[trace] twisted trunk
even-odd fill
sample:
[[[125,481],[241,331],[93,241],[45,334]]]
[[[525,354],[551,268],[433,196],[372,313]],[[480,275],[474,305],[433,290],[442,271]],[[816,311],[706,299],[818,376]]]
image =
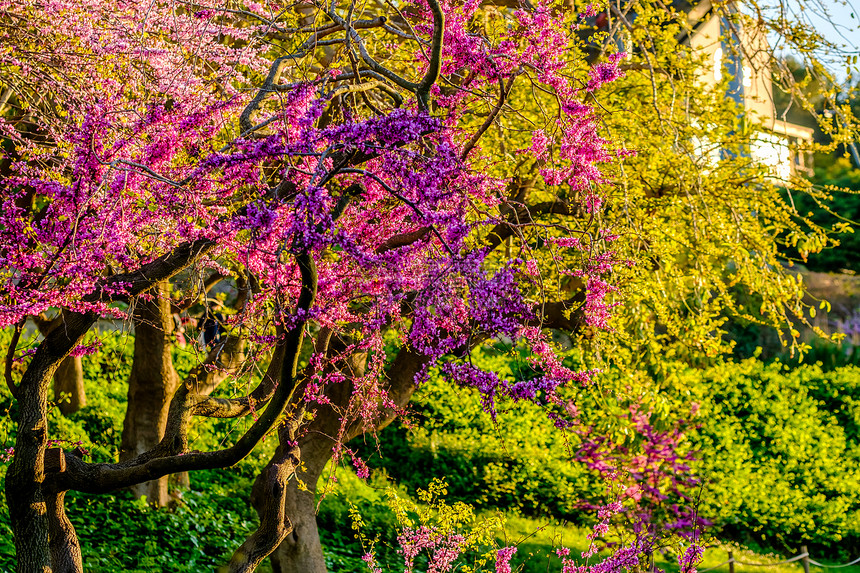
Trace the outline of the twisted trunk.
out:
[[[65,492],[45,493],[49,531],[49,543],[52,566],[52,573],[83,573],[82,558],[79,541],[72,523],[66,515],[64,505]],[[62,452],[58,451],[60,457]]]
[[[14,457],[5,477],[5,493],[16,549],[16,570],[20,573],[51,573],[52,555],[58,560],[57,569],[75,571],[77,539],[66,518],[61,494],[66,488],[43,491],[46,477],[47,417],[47,401],[50,382],[59,366],[99,317],[95,312],[79,313],[63,310],[59,319],[62,326],[47,333],[29,363],[18,386],[8,377],[7,382],[18,405],[17,428]],[[207,239],[185,243],[141,267],[135,272],[108,277],[96,290],[83,298],[84,302],[106,301],[105,287],[117,282],[125,285],[127,296],[135,296],[160,280],[167,280],[214,247],[214,242]],[[53,475],[63,475],[65,457],[58,454],[56,467],[52,468]]]
[[[47,401],[50,382],[59,364],[79,341],[96,319],[96,314],[64,313],[60,319],[64,327],[49,332],[34,355],[14,394],[19,406],[14,458],[7,472],[5,480],[5,493],[16,549],[16,570],[20,573],[45,573],[51,571],[51,549],[48,542],[52,534],[55,548],[59,539],[50,518],[59,514],[56,507],[63,502],[60,498],[51,498],[47,504],[43,486],[46,470],[45,456],[47,443]]]
[[[288,481],[285,494],[285,509],[293,527],[292,531],[271,556],[274,573],[327,573],[317,525],[315,496],[319,479],[332,456],[336,443],[332,436],[337,436],[341,428],[341,415],[329,405],[321,405],[316,408],[314,418],[297,441],[301,452],[302,463],[296,474],[298,479]],[[388,395],[398,409],[406,405],[416,388],[414,377],[426,362],[426,358],[402,348],[388,371]],[[369,431],[379,431],[396,418],[396,411],[385,407],[379,411],[376,425],[369,426],[362,420],[350,420],[343,440],[348,441]],[[354,386],[350,381],[329,386],[326,391],[329,402],[339,409],[345,408],[353,396]],[[365,356],[352,356],[348,369],[355,378],[363,375]],[[251,500],[259,512],[264,505],[266,500]]]
[[[296,472],[296,478],[289,481],[286,486],[284,504],[286,514],[292,524],[292,531],[271,555],[273,570],[277,573],[295,572],[310,573],[323,573],[327,571],[320,540],[316,517],[316,505],[315,496],[319,479],[332,454],[333,440],[326,437],[310,436],[298,441],[302,459],[301,469]],[[252,499],[256,509],[260,511],[267,499]],[[300,482],[305,488],[300,488]]]
[[[20,406],[18,421],[18,432],[15,445],[15,456],[6,474],[5,483],[6,500],[9,510],[16,551],[16,570],[20,573],[41,573],[50,570],[50,556],[48,546],[48,526],[45,501],[41,488],[44,477],[44,456],[47,440],[47,392],[52,373],[52,368],[47,368],[30,376],[25,375],[18,389],[18,399]]]
[[[285,503],[286,485],[291,481],[296,481],[293,477],[299,464],[299,450],[289,438],[282,438],[273,458],[255,480],[252,491],[252,502],[258,506],[260,525],[234,553],[228,565],[218,570],[223,573],[249,573],[256,570],[257,566],[291,533],[292,525],[287,513],[288,509]]]

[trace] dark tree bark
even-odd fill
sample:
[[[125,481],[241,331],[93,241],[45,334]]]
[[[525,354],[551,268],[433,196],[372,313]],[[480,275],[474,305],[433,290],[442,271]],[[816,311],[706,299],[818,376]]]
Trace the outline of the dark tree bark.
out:
[[[52,507],[50,514],[43,486],[46,480],[47,401],[50,382],[59,365],[71,352],[99,317],[95,312],[79,313],[63,311],[60,318],[63,326],[48,333],[37,349],[18,386],[7,375],[7,382],[18,405],[17,432],[14,458],[8,469],[5,480],[5,497],[9,511],[16,550],[16,570],[20,573],[45,573],[51,571],[51,555],[56,552],[49,547],[50,529],[56,526],[50,522],[55,517],[62,521],[62,498],[58,496],[51,500]],[[215,246],[213,241],[207,239],[184,243],[172,251],[142,266],[137,271],[108,277],[90,294],[83,298],[84,302],[109,301],[137,295],[160,281],[169,279]],[[122,283],[127,287],[125,296],[112,296],[106,288],[114,283]],[[65,491],[68,487],[56,487],[47,494],[52,495]],[[73,529],[66,529],[64,534],[75,540]],[[52,475],[65,475],[65,471],[53,471]]]
[[[271,559],[273,570],[277,573],[294,572],[323,573],[327,571],[321,545],[316,517],[316,494],[318,482],[327,463],[332,456],[333,440],[326,437],[309,436],[299,440],[299,448],[302,453],[302,468],[296,472],[296,479],[290,480],[286,485],[284,504],[286,513],[292,524],[292,530],[272,554]],[[258,512],[268,500],[252,497],[252,502]]]
[[[179,385],[179,378],[174,368],[171,352],[173,344],[174,328],[167,283],[161,282],[149,292],[154,297],[147,301],[141,297],[136,302],[133,318],[135,328],[134,355],[128,389],[128,400],[121,441],[120,462],[133,459],[157,446],[164,435],[170,399]],[[166,506],[169,501],[168,486],[168,475],[158,479],[134,485],[130,488],[136,497],[145,496],[151,504],[161,507]]]
[[[82,558],[79,541],[72,523],[66,515],[64,507],[64,500],[65,492],[45,494],[48,518],[49,540],[52,568],[52,573],[83,573]],[[62,451],[58,450],[58,459],[62,461]]]
[[[43,573],[51,571],[51,552],[49,548],[49,530],[48,507],[42,488],[45,477],[45,454],[47,443],[47,399],[50,382],[59,364],[80,340],[98,317],[94,314],[64,313],[61,318],[63,326],[48,333],[31,360],[14,395],[19,405],[14,458],[6,474],[5,483],[6,500],[8,505],[16,548],[16,570],[20,573]]]

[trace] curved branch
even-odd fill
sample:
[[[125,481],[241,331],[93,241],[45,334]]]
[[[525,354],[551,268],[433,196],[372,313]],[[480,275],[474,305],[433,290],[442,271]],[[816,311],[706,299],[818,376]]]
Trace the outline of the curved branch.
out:
[[[428,106],[429,94],[430,88],[438,79],[441,72],[441,56],[444,39],[445,18],[440,6],[438,0],[428,0],[428,4],[432,12],[434,24],[430,58],[428,69],[424,77],[418,86],[416,93],[420,107],[426,110]]]
[[[236,368],[239,359],[237,353],[241,352],[240,340],[231,338],[223,345],[213,349],[204,363],[192,370],[185,382],[177,391],[171,401],[167,429],[159,449],[163,453],[180,451],[185,446],[188,420],[192,416],[200,416],[220,418],[233,418],[246,415],[265,405],[272,397],[277,386],[285,354],[285,346],[282,341],[277,344],[266,373],[260,382],[249,395],[239,398],[220,398],[208,396],[208,386],[214,387],[212,379],[216,374],[207,367],[216,363],[221,353],[225,353],[228,358],[226,369]],[[358,183],[354,183],[341,192],[341,198],[332,210],[331,221],[338,221],[350,201],[364,192],[364,188]],[[336,165],[324,178],[323,185],[336,174],[340,166]],[[204,390],[200,390],[201,384],[198,378],[205,373],[206,382],[202,383]],[[248,289],[242,289],[240,293],[240,300],[244,292],[247,296]],[[247,287],[250,288],[252,281],[248,281]],[[318,232],[322,232],[322,228],[318,226]],[[244,305],[244,300],[239,304]]]
[[[240,131],[242,137],[246,136],[256,130],[251,121],[251,117],[269,94],[280,91],[286,91],[294,86],[277,86],[278,82],[289,60],[296,60],[306,55],[308,51],[319,45],[321,39],[336,32],[346,29],[350,35],[359,36],[354,30],[382,27],[387,20],[384,15],[370,20],[360,20],[348,25],[342,19],[336,20],[334,24],[317,29],[313,33],[295,52],[275,59],[270,67],[268,75],[254,97],[243,110],[239,118]]]
[[[128,302],[131,298],[144,292],[158,282],[171,278],[186,268],[197,259],[211,251],[216,245],[216,241],[212,239],[199,239],[182,243],[171,251],[140,267],[137,271],[114,275],[100,282],[95,291],[84,298],[84,302],[106,302],[121,301]],[[125,292],[111,292],[121,289]]]
[[[348,93],[365,92],[376,88],[388,92],[386,89],[387,85],[383,82],[376,80],[364,82],[357,84],[352,84],[336,88],[330,92],[330,97],[336,97]]]
[[[544,215],[553,214],[569,216],[576,214],[566,201],[547,201],[531,206],[522,204],[509,213],[507,220],[494,226],[485,238],[484,243],[492,250],[502,244],[507,238],[515,235],[517,228],[534,223],[534,215]]]
[[[206,294],[220,282],[229,276],[218,272],[215,272],[206,279],[202,286],[202,292],[190,295],[184,299],[171,303],[171,311],[173,314],[177,314],[190,308],[199,298],[200,294]]]
[[[360,35],[356,32],[354,27],[332,10],[326,14],[343,29],[345,29],[351,40],[355,42],[358,47],[363,61],[374,71],[380,74],[400,87],[409,91],[415,92],[418,88],[419,84],[407,80],[394,72],[383,66],[370,55]]]
[[[420,108],[424,110],[428,108],[430,87],[439,79],[441,71],[441,59],[444,37],[445,17],[437,0],[427,0],[433,17],[433,31],[429,63],[427,71],[420,82],[412,82],[383,66],[370,55],[360,36],[356,31],[356,26],[348,22],[338,15],[334,10],[330,10],[327,14],[331,19],[343,28],[358,47],[362,60],[373,70],[402,88],[415,93],[417,97]]]
[[[461,156],[461,160],[465,161],[471,151],[485,132],[490,127],[502,108],[511,89],[516,78],[515,74],[509,80],[506,86],[500,76],[499,78],[499,98],[497,103],[483,124],[464,147]]]
[[[394,249],[413,244],[427,236],[428,233],[432,230],[430,226],[426,226],[413,231],[399,234],[391,237],[376,249],[376,254],[381,254]]]
[[[250,119],[252,115],[259,107],[262,102],[273,90],[273,86],[279,81],[281,74],[286,66],[288,60],[296,58],[296,55],[290,54],[275,59],[270,67],[269,73],[253,99],[249,102],[240,115],[239,120],[241,135],[245,136],[253,131],[253,125]]]
[[[220,398],[195,394],[190,396],[190,414],[196,416],[202,416],[220,418],[233,418],[246,415],[263,406],[271,399],[278,385],[279,376],[286,354],[286,346],[285,342],[280,342],[275,348],[268,368],[258,385],[246,396],[239,398]]]
[[[219,468],[234,465],[250,453],[263,436],[270,431],[292,398],[295,390],[300,353],[308,314],[316,298],[318,279],[316,266],[311,254],[302,251],[296,257],[302,280],[301,292],[296,306],[297,322],[288,332],[286,338],[286,359],[283,364],[278,385],[270,402],[260,416],[233,446],[221,450],[155,457],[159,452],[149,452],[123,463],[86,463],[72,455],[66,454],[67,468],[65,472],[47,474],[45,480],[46,486],[55,491],[71,489],[84,492],[100,493],[158,478],[168,474],[194,470]]]

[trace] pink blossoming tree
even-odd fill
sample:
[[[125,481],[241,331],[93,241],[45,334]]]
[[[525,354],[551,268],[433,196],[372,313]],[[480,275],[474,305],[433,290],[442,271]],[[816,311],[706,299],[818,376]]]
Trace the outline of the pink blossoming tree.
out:
[[[618,75],[619,53],[590,70],[575,49],[575,32],[560,6],[425,0],[401,3],[190,3],[177,0],[100,2],[0,0],[0,81],[3,92],[0,233],[0,327],[16,329],[5,357],[5,379],[17,403],[17,437],[5,484],[20,571],[82,571],[79,542],[62,502],[67,491],[103,493],[129,487],[163,506],[168,475],[235,465],[267,435],[276,434],[279,445],[252,488],[260,527],[234,551],[228,571],[252,571],[267,555],[283,571],[324,571],[314,515],[314,489],[326,463],[341,456],[349,439],[381,428],[397,415],[432,369],[481,394],[490,413],[500,400],[528,400],[541,404],[557,427],[578,425],[576,408],[565,397],[564,387],[590,385],[592,374],[566,367],[548,332],[608,327],[613,235],[601,226],[601,165],[624,154],[600,135],[597,110],[585,102]],[[66,359],[98,350],[83,339],[101,317],[133,324],[135,341],[122,453],[111,464],[88,461],[84,452],[51,447],[47,426],[49,383]],[[189,374],[180,380],[170,356],[178,334],[173,315],[191,307],[220,282],[232,292],[231,305],[214,322],[217,335]],[[508,380],[470,364],[470,350],[493,339],[529,349],[531,373]],[[244,433],[221,450],[195,451],[188,444],[193,417],[235,418],[250,417]],[[33,353],[17,346],[28,320],[52,321]],[[482,147],[488,133],[504,130],[523,144],[502,154]],[[253,379],[247,391],[216,394],[220,384]],[[649,548],[644,532],[624,557]],[[501,550],[497,570],[507,570],[513,550]],[[541,111],[538,121],[521,113],[524,102]],[[598,442],[591,462],[606,463]],[[16,361],[23,361],[23,376],[12,375]]]

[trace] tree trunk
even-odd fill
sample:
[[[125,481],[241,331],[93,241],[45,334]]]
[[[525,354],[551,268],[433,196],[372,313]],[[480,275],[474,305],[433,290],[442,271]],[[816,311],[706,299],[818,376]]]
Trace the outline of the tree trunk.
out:
[[[305,428],[305,434],[298,439],[302,464],[297,474],[307,491],[300,489],[297,480],[290,480],[287,486],[285,499],[286,513],[293,525],[293,531],[271,556],[274,573],[327,573],[317,525],[315,496],[318,481],[333,453],[335,440],[329,436],[337,436],[341,425],[340,415],[328,405],[321,405],[316,408],[314,420]],[[397,408],[405,406],[416,389],[415,376],[428,359],[402,348],[388,370],[388,397]],[[374,427],[366,427],[361,420],[352,420],[345,436],[345,442],[369,431],[382,429],[396,418],[396,411],[389,408],[383,408],[378,412],[379,416]],[[329,386],[326,390],[326,395],[332,404],[344,408],[352,398],[354,387],[350,381]],[[354,355],[349,359],[347,370],[355,377],[363,376],[366,356]],[[259,507],[260,501],[255,501],[255,507]]]
[[[48,527],[45,501],[40,487],[44,477],[44,455],[47,438],[46,418],[47,384],[31,384],[25,379],[19,388],[19,402],[21,406],[18,421],[18,434],[15,447],[15,456],[7,472],[5,480],[5,490],[16,550],[16,570],[20,573],[39,573],[50,571],[50,556],[48,546]]]
[[[293,530],[293,525],[287,514],[289,509],[286,502],[287,484],[295,481],[295,474],[300,464],[300,452],[295,437],[295,429],[301,422],[294,420],[283,425],[278,431],[279,445],[270,461],[257,477],[253,485],[251,497],[252,505],[256,508],[260,521],[259,526],[234,553],[227,565],[219,569],[219,573],[250,573],[256,570],[260,563],[282,544]]]
[[[51,379],[58,365],[66,355],[80,340],[97,318],[95,314],[69,313],[62,318],[64,326],[48,334],[31,360],[14,395],[19,407],[14,458],[7,472],[5,480],[5,497],[9,512],[16,550],[16,570],[20,573],[46,573],[50,571],[49,529],[48,510],[42,488],[45,476],[45,454],[47,443],[47,396]]]
[[[68,415],[79,410],[86,405],[86,399],[83,374],[82,360],[80,356],[68,356],[60,364],[53,375],[54,391],[54,399],[63,415]],[[62,315],[50,320],[43,315],[38,315],[32,317],[40,333],[45,337],[62,324]],[[64,399],[63,394],[68,395]]]
[[[173,365],[171,351],[174,339],[174,323],[171,312],[167,283],[160,283],[150,291],[154,298],[148,301],[138,298],[133,317],[135,329],[134,356],[129,380],[127,409],[123,427],[120,456],[121,461],[132,459],[156,446],[164,435],[170,399],[178,387],[179,379]],[[132,486],[131,490],[138,497],[145,496],[149,502],[160,507],[166,506],[169,500],[168,489],[168,475],[158,479]]]
[[[63,415],[67,416],[86,406],[86,397],[84,383],[82,361],[81,356],[69,356],[63,360],[55,372],[53,380],[54,386],[54,399]]]
[[[46,493],[45,497],[48,517],[50,549],[52,566],[52,573],[83,573],[82,558],[79,541],[73,525],[65,513],[64,502],[65,491],[57,493]],[[60,449],[58,458],[62,460],[63,453]]]
[[[312,435],[298,440],[302,463],[296,474],[296,479],[292,479],[287,483],[285,495],[285,512],[293,526],[293,530],[270,556],[274,573],[327,573],[317,525],[315,495],[318,481],[328,461],[332,455],[333,440],[323,436]],[[260,505],[267,500],[255,499],[255,507],[260,511]],[[306,489],[299,489],[299,479]]]

